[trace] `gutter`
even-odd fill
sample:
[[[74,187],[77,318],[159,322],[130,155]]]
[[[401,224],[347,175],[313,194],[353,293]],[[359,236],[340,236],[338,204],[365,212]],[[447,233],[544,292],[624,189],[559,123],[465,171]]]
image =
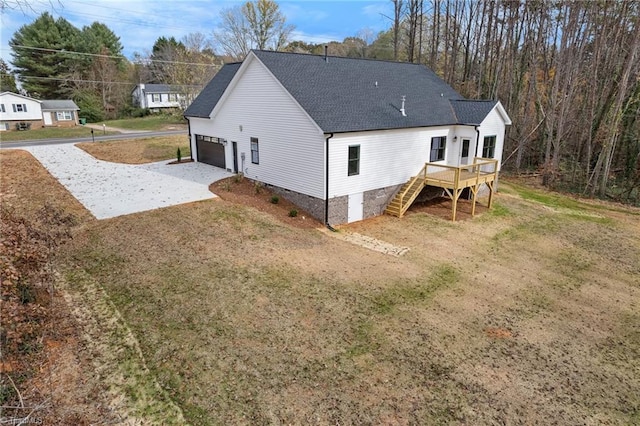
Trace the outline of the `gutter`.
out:
[[[326,145],[326,150],[325,173],[326,174],[325,181],[325,225],[330,231],[337,232],[329,223],[329,211],[328,213],[329,207],[329,140],[334,137],[334,133],[332,133],[325,139]]]
[[[193,162],[193,150],[191,145],[192,143],[192,137],[190,125],[190,121],[188,117],[183,115],[184,118],[187,119],[188,125],[188,132],[189,142],[190,154],[190,158]]]

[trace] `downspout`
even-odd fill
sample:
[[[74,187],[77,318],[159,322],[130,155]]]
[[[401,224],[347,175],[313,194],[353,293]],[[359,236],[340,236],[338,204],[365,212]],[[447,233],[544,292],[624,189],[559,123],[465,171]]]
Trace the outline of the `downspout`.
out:
[[[476,138],[475,151],[474,160],[478,155],[479,137],[480,137],[479,126],[475,125],[477,126],[474,126],[476,131]]]
[[[192,136],[190,126],[190,120],[185,115],[184,118],[187,119],[188,125],[188,134],[189,142],[190,160],[192,161],[194,160],[193,157],[192,140]]]
[[[326,144],[325,175],[326,173],[325,182],[325,218],[324,222],[326,227],[330,230],[335,232],[336,231],[329,223],[329,140],[334,137],[334,133],[331,133],[325,140]]]

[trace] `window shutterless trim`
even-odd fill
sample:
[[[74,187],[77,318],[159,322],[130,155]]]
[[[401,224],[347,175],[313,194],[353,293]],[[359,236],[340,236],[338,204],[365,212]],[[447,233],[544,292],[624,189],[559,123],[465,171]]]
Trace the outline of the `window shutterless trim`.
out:
[[[251,149],[251,162],[254,164],[259,164],[259,142],[258,138],[251,137],[250,139]]]
[[[348,176],[359,175],[360,153],[360,145],[353,145],[348,147]]]
[[[446,136],[439,136],[437,137],[432,137],[431,140],[430,158],[429,162],[442,161],[445,159],[446,149]]]

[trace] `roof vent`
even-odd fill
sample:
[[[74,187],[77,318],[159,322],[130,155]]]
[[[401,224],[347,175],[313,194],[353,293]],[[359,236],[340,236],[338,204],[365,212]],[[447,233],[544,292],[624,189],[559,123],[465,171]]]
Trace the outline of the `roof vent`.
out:
[[[405,97],[403,94],[402,98],[402,102],[400,111],[403,117],[406,117],[405,104],[406,95]]]
[[[324,58],[325,62],[329,63],[328,62],[328,45],[325,45],[324,48]]]

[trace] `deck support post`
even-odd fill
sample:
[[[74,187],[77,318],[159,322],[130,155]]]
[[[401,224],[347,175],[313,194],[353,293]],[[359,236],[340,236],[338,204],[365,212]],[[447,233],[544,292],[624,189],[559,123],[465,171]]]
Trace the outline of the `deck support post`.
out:
[[[488,204],[488,208],[490,209],[492,205],[494,189],[494,181],[488,181],[486,183],[489,189],[489,195]]]
[[[472,211],[471,213],[473,218],[475,216],[475,212],[477,196],[479,185],[477,184],[475,185],[470,187],[470,188],[472,192]]]

